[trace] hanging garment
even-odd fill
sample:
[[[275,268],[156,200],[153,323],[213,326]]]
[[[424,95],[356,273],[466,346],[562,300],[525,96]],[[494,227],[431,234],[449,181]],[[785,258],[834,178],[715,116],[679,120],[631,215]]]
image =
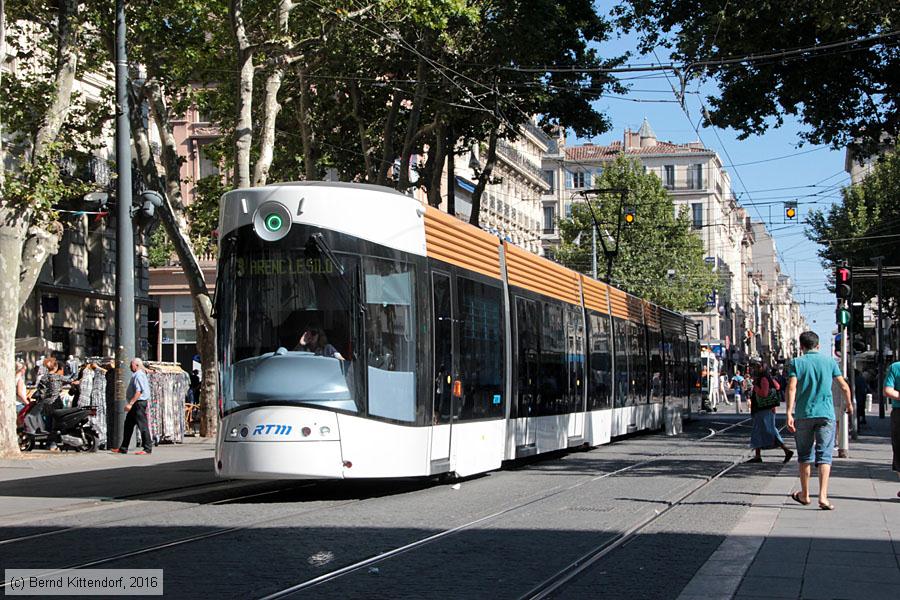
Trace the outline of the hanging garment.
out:
[[[82,398],[86,397],[90,397],[90,405],[96,409],[96,415],[91,417],[90,420],[98,433],[98,444],[108,448],[107,439],[108,435],[107,404],[106,391],[107,371],[101,367],[97,367],[92,370],[91,387],[89,396],[83,387]]]
[[[183,442],[185,425],[184,420],[184,412],[185,400],[190,383],[189,376],[178,365],[155,363],[147,363],[151,392],[151,401],[148,407],[148,415],[151,434],[156,442],[165,441],[177,443]]]

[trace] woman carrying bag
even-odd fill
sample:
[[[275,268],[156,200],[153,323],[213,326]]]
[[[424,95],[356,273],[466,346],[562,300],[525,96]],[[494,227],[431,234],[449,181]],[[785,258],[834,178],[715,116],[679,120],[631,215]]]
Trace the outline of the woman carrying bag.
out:
[[[751,446],[755,451],[755,457],[747,462],[762,463],[761,450],[766,449],[781,448],[784,453],[784,463],[789,462],[794,453],[785,444],[775,425],[775,415],[777,407],[780,402],[779,385],[771,376],[764,365],[755,365],[754,382],[752,390],[749,397],[753,426],[751,437]]]

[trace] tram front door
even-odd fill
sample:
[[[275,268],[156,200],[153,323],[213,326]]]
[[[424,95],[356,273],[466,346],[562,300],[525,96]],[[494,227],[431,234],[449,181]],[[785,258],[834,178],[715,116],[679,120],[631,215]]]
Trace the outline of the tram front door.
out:
[[[454,386],[458,372],[457,349],[457,321],[455,317],[453,283],[449,274],[434,272],[432,276],[433,308],[434,361],[431,460],[433,472],[449,468],[453,416],[457,407]]]

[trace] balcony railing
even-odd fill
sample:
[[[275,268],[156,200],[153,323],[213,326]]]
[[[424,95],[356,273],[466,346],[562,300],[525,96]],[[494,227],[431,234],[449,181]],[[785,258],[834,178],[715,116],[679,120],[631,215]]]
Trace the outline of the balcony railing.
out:
[[[500,155],[514,164],[543,183],[546,184],[543,178],[543,173],[541,169],[529,160],[518,150],[508,142],[504,140],[498,140],[497,151]]]

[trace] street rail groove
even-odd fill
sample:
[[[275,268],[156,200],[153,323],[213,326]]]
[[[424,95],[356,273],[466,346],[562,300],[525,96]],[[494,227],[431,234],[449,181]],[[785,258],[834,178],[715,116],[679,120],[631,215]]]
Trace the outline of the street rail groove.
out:
[[[202,502],[153,512],[151,516],[169,515],[176,512],[195,509],[199,507],[221,505],[246,499],[279,493],[289,490],[313,487],[313,482],[303,485],[292,485],[271,490],[267,490],[208,502]],[[132,520],[132,515],[120,518],[112,519],[95,523],[61,528],[0,540],[0,546],[86,529],[101,527],[112,524]],[[133,495],[126,501],[117,506],[126,507],[125,502],[150,502],[142,497],[155,495],[156,492],[144,495]],[[189,497],[197,494],[198,490],[194,489],[190,492],[173,497]],[[93,508],[108,508],[108,505],[101,503]],[[239,485],[238,489],[246,487],[252,487],[253,484]],[[220,486],[216,489],[226,490],[229,488]],[[256,486],[260,482],[254,482]],[[39,526],[36,524],[28,526]],[[128,504],[129,507],[135,504]],[[191,486],[196,488],[201,486]],[[140,500],[136,496],[141,496]],[[163,498],[167,500],[171,498]]]
[[[551,492],[542,494],[515,505],[460,525],[365,559],[272,593],[258,600],[277,600],[337,579],[388,559],[411,551],[511,513],[596,481],[615,476],[662,459],[686,455],[683,451],[673,453],[661,453],[628,466],[580,481],[563,488],[556,488]],[[749,420],[745,420],[698,439],[694,443],[705,441],[713,438],[716,434],[725,432]],[[727,471],[741,463],[747,452],[743,452],[740,457],[727,468]],[[720,477],[722,472],[708,478],[701,487]],[[699,488],[690,491],[675,502],[680,503]],[[675,505],[671,503],[661,514],[671,509]],[[654,521],[660,514],[653,515]]]
[[[394,549],[352,564],[265,596],[262,600],[281,598],[335,579],[373,564],[410,551],[524,508],[596,481],[619,475],[665,458],[683,456],[688,454],[682,451],[656,454],[632,464],[600,475],[593,476],[561,488],[557,487],[548,493],[542,493],[526,501]],[[270,523],[316,512],[337,509],[363,500],[353,499],[315,508],[290,513],[197,534],[145,547],[47,571],[43,575],[55,575],[78,569],[89,568],[192,543],[216,537]],[[3,541],[7,543],[50,536],[70,531],[95,527],[124,520],[118,519],[95,524],[61,529]],[[154,515],[194,509],[204,506],[222,504],[242,499],[238,497],[177,508],[170,511],[160,511]],[[747,419],[701,438],[695,438],[690,445],[708,440],[749,420]],[[314,482],[301,486],[290,486],[248,495],[252,497],[278,493],[293,488],[312,487]],[[174,495],[178,497],[198,494],[197,488],[218,486],[221,482],[194,485],[188,493]],[[148,493],[132,495],[131,498],[159,495],[170,490],[156,490]],[[9,581],[1,581],[0,589],[7,588]]]

